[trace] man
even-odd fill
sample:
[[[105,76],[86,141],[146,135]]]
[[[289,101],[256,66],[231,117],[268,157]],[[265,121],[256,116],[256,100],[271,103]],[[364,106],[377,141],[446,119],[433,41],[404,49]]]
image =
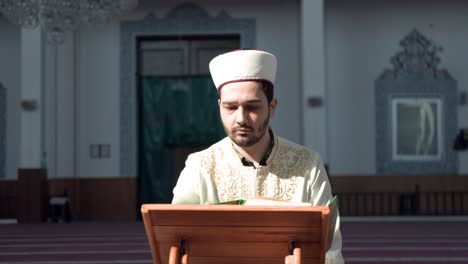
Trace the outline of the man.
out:
[[[218,104],[221,118],[227,137],[204,150],[190,155],[174,189],[174,197],[172,203],[205,204],[260,197],[265,197],[297,202],[308,202],[314,205],[324,205],[331,197],[331,188],[321,160],[317,153],[275,135],[269,125],[269,119],[275,112],[277,101],[273,94],[273,85],[275,80],[277,61],[275,56],[266,52],[254,50],[241,50],[223,54],[214,58],[209,65],[212,78],[219,94]],[[327,252],[326,263],[344,263],[341,251],[341,237],[338,218],[331,249]]]

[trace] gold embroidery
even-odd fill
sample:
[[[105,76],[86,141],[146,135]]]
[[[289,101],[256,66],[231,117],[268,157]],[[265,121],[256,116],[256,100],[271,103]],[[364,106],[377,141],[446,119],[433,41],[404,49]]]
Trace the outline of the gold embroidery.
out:
[[[208,149],[201,161],[201,166],[210,177],[217,189],[219,203],[239,199],[244,199],[252,197],[252,193],[253,187],[249,180],[249,175],[243,170],[242,165],[237,167],[232,165],[233,158],[225,147],[227,142],[224,139],[219,146]]]
[[[229,140],[223,140],[207,150],[201,158],[201,167],[210,177],[216,187],[219,201],[223,202],[238,199],[246,199],[254,197],[254,195],[286,200],[291,200],[296,192],[303,192],[304,177],[311,171],[313,163],[313,157],[309,151],[303,147],[279,139],[272,154],[273,156],[270,167],[260,167],[256,169],[252,167],[246,167],[242,165],[229,147],[232,147]]]

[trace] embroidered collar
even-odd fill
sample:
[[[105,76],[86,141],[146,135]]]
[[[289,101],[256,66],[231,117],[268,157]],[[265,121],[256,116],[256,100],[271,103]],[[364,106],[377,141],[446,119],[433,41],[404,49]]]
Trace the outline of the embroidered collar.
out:
[[[260,161],[259,164],[260,166],[264,166],[268,165],[266,163],[272,152],[274,145],[274,135],[270,127],[269,129],[270,139],[270,143],[268,148],[263,157]],[[233,144],[232,146],[233,148],[236,153],[239,157],[244,167],[245,166],[250,166],[255,167],[254,163],[243,156],[242,155]]]

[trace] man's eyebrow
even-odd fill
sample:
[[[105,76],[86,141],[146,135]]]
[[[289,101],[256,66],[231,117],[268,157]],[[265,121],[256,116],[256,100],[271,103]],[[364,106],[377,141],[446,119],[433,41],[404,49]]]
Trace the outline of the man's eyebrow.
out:
[[[227,101],[220,103],[224,106],[238,105],[237,104],[237,102],[231,101]]]
[[[241,104],[253,104],[262,103],[262,100],[260,99],[253,99],[246,101]],[[236,104],[234,105],[240,104],[236,101],[224,101],[220,104],[227,105],[232,105]]]
[[[251,99],[253,100],[249,100],[244,103],[248,104],[253,103],[253,104],[258,103],[262,103],[262,100],[260,99]]]

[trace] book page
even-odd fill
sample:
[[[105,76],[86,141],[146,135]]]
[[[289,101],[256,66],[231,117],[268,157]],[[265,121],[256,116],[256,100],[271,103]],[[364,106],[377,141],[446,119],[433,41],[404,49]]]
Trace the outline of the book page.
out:
[[[311,203],[301,202],[293,202],[285,200],[274,199],[274,198],[259,197],[257,198],[249,199],[245,201],[244,205],[269,205],[288,206],[312,206],[312,204]]]

